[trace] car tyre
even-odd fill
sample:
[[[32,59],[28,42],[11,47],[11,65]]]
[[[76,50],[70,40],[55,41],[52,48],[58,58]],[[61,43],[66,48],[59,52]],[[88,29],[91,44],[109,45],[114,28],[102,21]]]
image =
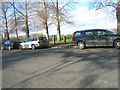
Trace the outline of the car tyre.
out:
[[[11,48],[12,47],[8,46],[8,50],[11,50]]]
[[[4,49],[2,45],[1,48],[2,51]]]
[[[81,49],[85,49],[85,43],[81,41],[79,42],[78,43],[78,48]]]
[[[19,46],[19,49],[22,50],[23,49],[22,46]]]
[[[120,49],[120,40],[116,40],[114,43],[114,47],[118,49]]]
[[[35,50],[35,45],[32,45],[32,50]]]

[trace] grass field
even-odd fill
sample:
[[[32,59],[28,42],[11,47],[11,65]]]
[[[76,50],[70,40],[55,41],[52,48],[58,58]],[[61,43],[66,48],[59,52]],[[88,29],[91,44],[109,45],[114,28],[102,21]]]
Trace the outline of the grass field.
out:
[[[66,43],[71,43],[72,39],[72,35],[68,35],[64,36],[66,37]],[[57,41],[57,37],[55,38],[55,42],[56,44],[60,43],[64,43],[63,36],[61,36],[61,42],[59,42]],[[52,37],[49,37],[49,43],[52,44],[53,44]]]

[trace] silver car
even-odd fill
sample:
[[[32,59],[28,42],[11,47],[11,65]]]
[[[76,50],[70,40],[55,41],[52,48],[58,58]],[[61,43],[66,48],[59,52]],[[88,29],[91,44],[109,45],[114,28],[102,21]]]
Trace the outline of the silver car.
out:
[[[47,47],[49,46],[49,44],[48,40],[44,37],[32,37],[34,38],[29,38],[24,41],[25,42],[20,43],[19,49],[20,48],[21,49],[30,48],[34,50],[36,49],[34,48]]]

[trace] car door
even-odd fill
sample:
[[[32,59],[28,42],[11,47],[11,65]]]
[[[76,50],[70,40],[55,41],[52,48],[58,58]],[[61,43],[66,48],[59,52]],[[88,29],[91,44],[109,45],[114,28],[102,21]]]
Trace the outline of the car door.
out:
[[[24,43],[24,47],[27,48],[31,48],[30,44],[31,46],[31,38],[28,38]]]
[[[95,39],[95,31],[93,30],[94,31],[89,30],[91,31],[85,31],[84,38],[84,40],[86,44],[86,46],[95,46],[94,37]]]
[[[4,42],[4,47],[6,48],[10,46],[12,45],[10,44],[12,44],[10,40],[6,40],[8,41]]]
[[[102,30],[104,31],[96,30],[95,42],[96,46],[108,46],[111,42],[109,38],[109,35],[106,31]]]
[[[38,44],[38,40],[35,36],[32,40],[32,44],[34,45]]]

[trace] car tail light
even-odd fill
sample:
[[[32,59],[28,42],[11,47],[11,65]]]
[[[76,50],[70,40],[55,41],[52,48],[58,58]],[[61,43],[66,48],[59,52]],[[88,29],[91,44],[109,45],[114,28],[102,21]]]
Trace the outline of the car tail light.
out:
[[[11,44],[14,45],[14,43]]]
[[[75,33],[76,32],[74,32],[72,36],[72,41]]]
[[[38,40],[38,45],[40,43]]]

